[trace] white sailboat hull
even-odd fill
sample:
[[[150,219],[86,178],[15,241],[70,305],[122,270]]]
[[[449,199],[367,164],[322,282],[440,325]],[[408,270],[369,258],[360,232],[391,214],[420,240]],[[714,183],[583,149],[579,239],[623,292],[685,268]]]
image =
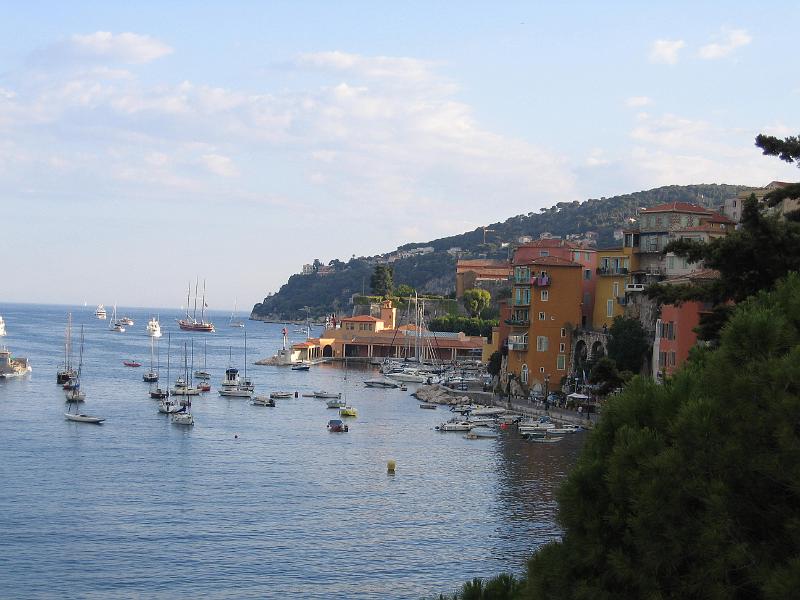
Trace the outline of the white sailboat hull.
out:
[[[65,419],[76,422],[93,423],[97,424],[101,423],[105,420],[104,418],[87,415],[83,414],[79,414],[65,413]]]

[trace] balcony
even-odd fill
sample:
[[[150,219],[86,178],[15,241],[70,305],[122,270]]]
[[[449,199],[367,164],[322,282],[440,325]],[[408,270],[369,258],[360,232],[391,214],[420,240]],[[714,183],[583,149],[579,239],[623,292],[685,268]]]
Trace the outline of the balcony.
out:
[[[506,319],[504,323],[511,326],[522,327],[530,327],[530,319]]]
[[[595,270],[597,274],[603,276],[613,276],[628,275],[629,271],[628,268],[618,267],[599,267]]]
[[[508,349],[511,351],[527,351],[528,347],[528,341],[526,336],[509,336],[508,341]]]
[[[530,298],[515,298],[513,304],[513,306],[520,307],[529,306],[530,304]]]
[[[645,289],[645,284],[637,283],[631,284],[625,284],[625,293],[636,292],[643,292]]]
[[[546,275],[540,276],[531,278],[531,284],[536,287],[549,287],[551,284],[551,280],[550,276]]]

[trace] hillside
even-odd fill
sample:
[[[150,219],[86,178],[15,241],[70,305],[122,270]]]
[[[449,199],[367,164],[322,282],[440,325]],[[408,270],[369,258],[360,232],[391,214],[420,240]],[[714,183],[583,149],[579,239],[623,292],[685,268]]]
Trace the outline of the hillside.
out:
[[[525,215],[518,215],[473,231],[424,243],[410,243],[399,247],[397,251],[378,256],[354,258],[347,262],[332,260],[327,267],[309,275],[293,274],[280,291],[254,306],[251,317],[259,319],[282,320],[305,318],[304,307],[309,307],[311,316],[319,316],[332,312],[350,312],[350,296],[363,290],[369,293],[370,277],[376,264],[394,256],[394,285],[406,284],[420,291],[447,295],[455,289],[455,250],[449,255],[448,250],[460,248],[459,258],[508,258],[509,244],[515,244],[520,236],[529,236],[535,239],[545,232],[561,237],[592,231],[596,232],[598,247],[616,245],[612,232],[623,226],[626,220],[635,215],[638,208],[676,201],[692,202],[711,208],[718,208],[724,199],[734,196],[747,187],[721,184],[701,184],[684,186],[668,186],[613,197],[560,203]],[[404,256],[409,252],[429,247],[434,251],[422,255]]]

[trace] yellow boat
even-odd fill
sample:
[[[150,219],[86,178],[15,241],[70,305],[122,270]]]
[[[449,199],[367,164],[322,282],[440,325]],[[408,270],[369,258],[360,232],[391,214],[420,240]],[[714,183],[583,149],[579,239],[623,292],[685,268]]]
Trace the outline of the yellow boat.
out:
[[[357,417],[357,411],[354,407],[350,406],[346,406],[339,409],[339,415],[342,417]]]

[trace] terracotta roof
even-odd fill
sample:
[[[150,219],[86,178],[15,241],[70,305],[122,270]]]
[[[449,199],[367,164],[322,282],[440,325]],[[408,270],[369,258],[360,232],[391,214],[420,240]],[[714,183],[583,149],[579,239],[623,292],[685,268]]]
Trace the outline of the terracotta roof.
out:
[[[358,316],[342,318],[340,322],[377,322],[382,320],[371,316],[363,315],[358,315]]]
[[[668,284],[675,284],[690,283],[695,281],[699,281],[719,279],[720,275],[719,271],[712,269],[700,269],[690,273],[673,277],[665,280],[663,283]]]
[[[495,268],[508,267],[509,265],[508,261],[484,259],[465,259],[457,261],[457,267],[484,267]]]
[[[710,218],[704,219],[703,220],[710,223],[719,223],[735,225],[735,222],[726,216],[719,213],[712,213]]]
[[[459,339],[440,337],[435,338],[431,336],[426,338],[434,348],[451,348],[464,349],[483,348],[484,338],[474,336],[463,339]],[[348,340],[342,340],[346,343],[351,344],[361,344],[377,346],[397,346],[404,347],[407,339],[390,335],[382,336],[360,336],[356,335]]]
[[[527,261],[521,264],[534,265],[555,266],[576,267],[580,267],[583,265],[555,256],[546,256],[542,257],[538,257]]]
[[[699,226],[685,227],[675,231],[675,233],[688,232],[698,232],[720,233],[725,233],[728,231],[719,227],[715,227],[708,225],[701,225]]]
[[[675,202],[658,205],[648,208],[644,208],[640,210],[640,213],[672,212],[687,212],[703,214],[711,214],[713,212],[699,205],[683,202],[679,202]]]

